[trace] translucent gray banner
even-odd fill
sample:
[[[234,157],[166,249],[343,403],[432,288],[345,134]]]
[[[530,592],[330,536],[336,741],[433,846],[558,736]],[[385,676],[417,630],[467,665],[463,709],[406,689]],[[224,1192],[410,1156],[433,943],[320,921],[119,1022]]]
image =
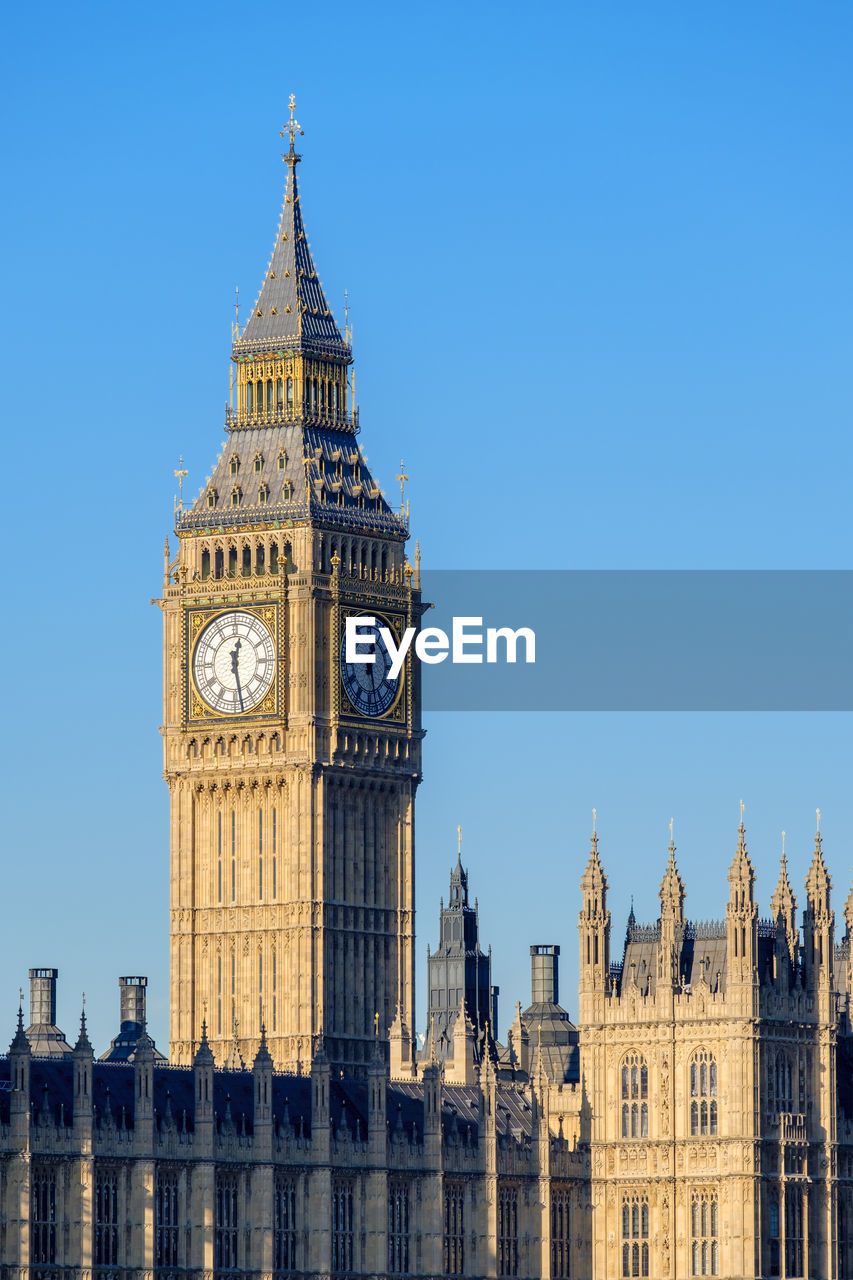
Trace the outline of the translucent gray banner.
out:
[[[454,618],[482,619],[483,644],[469,643],[465,652],[484,657],[481,663],[421,663],[424,710],[681,711],[850,711],[853,707],[853,571],[432,571],[422,573],[422,598],[435,604],[423,616],[422,627],[438,627],[452,637]],[[515,664],[505,662],[506,644],[496,640],[498,662],[486,662],[486,629],[527,628],[535,632],[535,663],[525,662],[525,643],[519,639]]]

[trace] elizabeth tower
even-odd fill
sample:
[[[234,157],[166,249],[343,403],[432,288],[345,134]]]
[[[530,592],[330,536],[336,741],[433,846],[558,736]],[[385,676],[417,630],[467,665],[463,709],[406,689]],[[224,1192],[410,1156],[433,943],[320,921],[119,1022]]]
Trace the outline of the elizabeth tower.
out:
[[[421,616],[418,581],[406,559],[407,519],[390,508],[368,470],[358,443],[358,413],[351,398],[349,333],[342,337],[325,299],[304,229],[298,184],[292,100],[284,202],[271,257],[254,307],[232,346],[232,402],[226,413],[227,442],[194,505],[178,511],[174,560],[167,544],[164,580],[164,757],[171,802],[171,1059],[189,1063],[204,1020],[217,1061],[253,1056],[263,1028],[277,1068],[305,1071],[320,1042],[332,1064],[359,1072],[395,1018],[407,1029],[414,1027],[414,800],[421,767],[419,692],[411,660],[394,680],[381,642],[373,665],[347,665],[342,640],[347,615],[369,615],[398,635]]]

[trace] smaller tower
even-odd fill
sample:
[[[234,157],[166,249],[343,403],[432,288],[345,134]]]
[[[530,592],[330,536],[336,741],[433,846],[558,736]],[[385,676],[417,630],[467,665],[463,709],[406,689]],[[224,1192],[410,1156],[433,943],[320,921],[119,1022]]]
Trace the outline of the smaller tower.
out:
[[[22,1009],[19,1004],[16,1032],[9,1049],[11,1094],[10,1105],[11,1136],[13,1145],[18,1151],[26,1148],[29,1138],[30,1090],[30,1072],[31,1050],[29,1041],[24,1031]]]
[[[593,810],[593,828],[589,859],[581,881],[582,909],[579,915],[580,971],[579,992],[580,1022],[585,1023],[596,1020],[596,1010],[606,994],[609,971],[610,913],[607,907],[608,882],[599,858],[595,810]]]
[[[727,987],[733,999],[738,1003],[738,991],[742,1014],[755,1017],[757,1010],[757,925],[758,909],[754,897],[755,873],[747,852],[743,816],[743,805],[741,801],[741,816],[738,832],[738,844],[729,871],[730,897],[727,908]]]
[[[803,958],[806,989],[827,994],[834,989],[834,913],[831,907],[831,880],[823,858],[819,811],[813,858],[805,883],[806,893],[806,904],[803,920]],[[828,1008],[821,1013],[821,1021],[828,1018]]]
[[[93,1049],[88,1037],[84,1007],[81,1013],[79,1036],[72,1052],[73,1070],[73,1107],[72,1116],[74,1129],[77,1141],[91,1144],[93,1117]]]
[[[674,822],[670,819],[670,842],[668,848],[668,862],[659,892],[661,907],[660,929],[661,933],[658,957],[658,989],[663,992],[674,992],[681,986],[681,958],[685,928],[684,912],[685,888],[675,860]]]
[[[193,1060],[193,1068],[195,1103],[194,1119],[195,1141],[201,1154],[212,1157],[213,1149],[214,1119],[214,1057],[208,1041],[206,1019],[202,1023],[201,1039]]]
[[[779,878],[771,902],[771,917],[776,927],[776,937],[774,950],[775,980],[783,990],[789,989],[794,979],[798,958],[799,933],[796,922],[796,902],[788,876],[783,833],[783,849],[781,857]]]
[[[429,1019],[424,1057],[434,1056],[441,1062],[451,1055],[452,1031],[460,1001],[464,1001],[478,1037],[484,1035],[487,1024],[496,1035],[497,991],[491,984],[491,952],[484,953],[480,947],[477,903],[472,907],[469,902],[468,874],[461,861],[461,827],[460,829],[457,862],[451,872],[448,905],[441,900],[438,949],[428,953]]]

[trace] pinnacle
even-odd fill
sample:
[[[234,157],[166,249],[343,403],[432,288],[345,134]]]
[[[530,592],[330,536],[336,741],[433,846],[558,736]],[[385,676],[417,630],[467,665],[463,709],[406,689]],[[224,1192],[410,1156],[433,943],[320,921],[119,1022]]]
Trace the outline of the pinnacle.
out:
[[[30,1054],[30,1045],[24,1030],[22,1008],[19,1004],[16,1032],[10,1047],[10,1053],[14,1052],[19,1053],[24,1052]]]
[[[208,1041],[206,1019],[204,1019],[202,1025],[202,1031],[200,1043],[193,1060],[193,1066],[214,1066],[214,1058]]]
[[[81,1010],[80,1026],[80,1030],[77,1041],[74,1047],[74,1052],[92,1052],[92,1046],[88,1038],[85,1009]]]
[[[254,1068],[272,1066],[273,1061],[268,1048],[266,1037],[265,1025],[262,1024],[260,1043],[253,1064]]]

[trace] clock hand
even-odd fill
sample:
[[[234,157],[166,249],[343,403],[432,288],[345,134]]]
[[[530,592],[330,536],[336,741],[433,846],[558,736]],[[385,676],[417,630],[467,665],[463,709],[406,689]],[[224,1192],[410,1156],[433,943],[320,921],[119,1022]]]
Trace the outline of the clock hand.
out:
[[[240,710],[244,710],[242,690],[239,675],[239,652],[242,642],[238,639],[235,646],[230,655],[231,659],[232,669],[235,679],[240,708]]]

